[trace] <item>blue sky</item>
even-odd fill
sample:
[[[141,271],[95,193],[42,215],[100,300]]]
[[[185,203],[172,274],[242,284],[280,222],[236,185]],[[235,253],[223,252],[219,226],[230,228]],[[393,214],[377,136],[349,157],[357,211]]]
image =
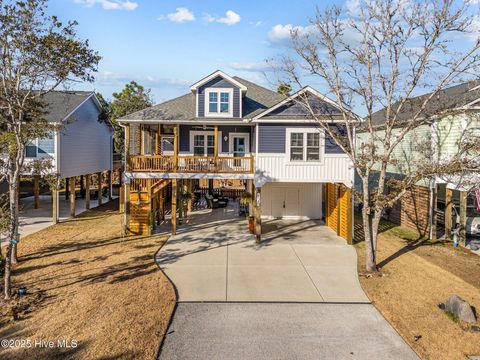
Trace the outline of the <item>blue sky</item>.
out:
[[[114,0],[50,0],[49,12],[58,16],[63,21],[77,19],[79,36],[90,41],[91,47],[99,52],[103,58],[94,84],[77,85],[77,89],[94,89],[110,99],[112,93],[121,89],[126,82],[134,80],[151,89],[154,99],[157,103],[188,92],[190,85],[218,68],[232,75],[237,75],[271,88],[276,80],[271,73],[265,78],[262,71],[265,66],[265,59],[275,57],[287,51],[286,43],[289,35],[289,25],[307,25],[309,16],[313,14],[318,1],[303,0],[297,1],[250,0],[220,1]],[[322,7],[328,3],[321,1]]]

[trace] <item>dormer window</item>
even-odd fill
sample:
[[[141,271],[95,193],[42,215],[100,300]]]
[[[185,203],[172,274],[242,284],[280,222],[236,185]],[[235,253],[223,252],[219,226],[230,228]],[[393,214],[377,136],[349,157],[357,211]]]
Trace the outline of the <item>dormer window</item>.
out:
[[[206,116],[219,117],[233,117],[232,107],[233,89],[216,89],[212,88],[205,90],[205,99],[207,103],[205,107],[206,111]]]

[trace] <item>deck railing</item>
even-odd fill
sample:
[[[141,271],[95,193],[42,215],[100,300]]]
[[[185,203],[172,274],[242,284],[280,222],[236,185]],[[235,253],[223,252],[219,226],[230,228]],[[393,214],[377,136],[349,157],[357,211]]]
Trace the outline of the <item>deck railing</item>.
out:
[[[253,156],[242,157],[224,156],[193,156],[183,155],[179,156],[149,155],[136,155],[127,157],[127,171],[132,172],[162,172],[195,173],[254,173],[254,165]]]

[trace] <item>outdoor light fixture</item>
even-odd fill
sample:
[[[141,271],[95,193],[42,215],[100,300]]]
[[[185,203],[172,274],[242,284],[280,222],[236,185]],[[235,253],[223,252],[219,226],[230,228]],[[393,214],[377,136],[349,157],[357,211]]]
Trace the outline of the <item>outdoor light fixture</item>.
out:
[[[225,143],[228,139],[228,138],[225,134],[224,139]]]

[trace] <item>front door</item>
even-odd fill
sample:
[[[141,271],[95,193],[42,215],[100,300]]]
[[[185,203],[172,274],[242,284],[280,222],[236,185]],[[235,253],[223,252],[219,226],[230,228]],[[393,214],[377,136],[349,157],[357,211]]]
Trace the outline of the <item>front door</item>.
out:
[[[232,152],[234,157],[236,157],[240,158],[245,157],[245,155],[247,151],[247,137],[244,135],[233,135],[232,142],[233,140],[233,147]],[[239,167],[243,164],[241,160],[234,160],[234,165],[235,167]]]
[[[246,141],[245,137],[241,136],[234,136],[233,141],[233,156],[236,157],[244,157],[246,152]]]

